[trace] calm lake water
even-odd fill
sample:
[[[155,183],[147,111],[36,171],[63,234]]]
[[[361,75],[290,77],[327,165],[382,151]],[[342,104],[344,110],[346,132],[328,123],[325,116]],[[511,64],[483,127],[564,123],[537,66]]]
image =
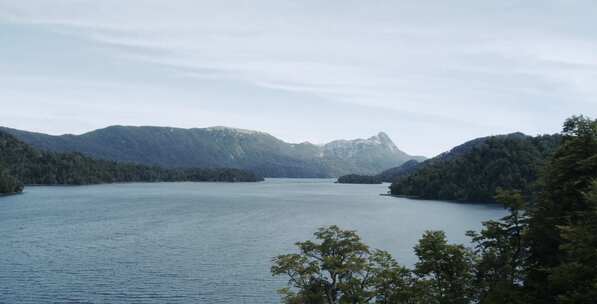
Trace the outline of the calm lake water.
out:
[[[461,204],[445,202],[413,200],[381,196],[387,189],[387,185],[341,185],[325,179],[270,179],[260,183],[185,183],[123,184],[71,187],[28,187],[25,194],[0,198],[0,303],[280,303],[275,290],[286,285],[283,278],[272,278],[269,271],[271,259],[274,255],[292,252],[294,242],[311,238],[313,232],[320,226],[336,224],[343,228],[358,230],[364,241],[373,247],[390,251],[402,264],[411,265],[415,262],[412,248],[425,230],[444,229],[452,242],[469,242],[463,232],[472,229],[479,229],[481,221],[501,217],[506,213],[497,206]]]

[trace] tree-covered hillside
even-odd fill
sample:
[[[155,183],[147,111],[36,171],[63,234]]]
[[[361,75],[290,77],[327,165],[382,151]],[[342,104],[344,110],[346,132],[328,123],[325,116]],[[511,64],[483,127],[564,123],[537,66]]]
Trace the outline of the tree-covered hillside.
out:
[[[364,175],[348,174],[350,175],[345,175],[340,177],[337,179],[337,183],[346,184],[380,184],[383,182],[376,176]]]
[[[350,174],[339,177],[337,181],[338,183],[355,184],[377,184],[385,182],[392,182],[397,179],[410,173],[414,172],[420,163],[420,162],[414,159],[408,161],[397,167],[395,167],[385,170],[380,173],[376,175],[366,175]]]
[[[16,179],[18,184],[71,185],[123,182],[188,181],[255,181],[262,180],[252,173],[237,169],[167,169],[131,164],[123,164],[111,161],[95,160],[77,153],[56,153],[41,151],[35,149],[4,132],[0,132],[0,168],[4,168],[0,177],[7,185]]]
[[[334,177],[349,173],[374,174],[387,168],[397,166],[410,159],[417,158],[400,151],[384,132],[367,139],[339,140],[323,145],[315,145],[307,142],[298,144],[287,143],[267,133],[247,130],[222,127],[186,129],[162,127],[148,127],[112,126],[79,135],[70,135],[54,136],[5,128],[1,129],[38,149],[55,152],[79,152],[92,158],[148,165],[155,165],[167,168],[188,168],[192,167],[209,168],[221,167],[245,169],[267,177]]]
[[[550,155],[551,156],[561,141],[561,135],[548,135],[533,137],[524,135],[520,133],[508,134],[510,135],[495,136],[477,139],[459,146],[448,152],[420,164],[413,172],[397,179],[390,187],[392,194],[413,196],[427,199],[454,200],[476,202],[492,202],[497,189],[519,189],[526,193],[530,192],[530,187],[537,179],[540,169]]]
[[[397,179],[413,172],[416,170],[420,163],[419,161],[415,160],[411,160],[399,166],[383,171],[377,175],[380,180],[384,182],[392,182]]]

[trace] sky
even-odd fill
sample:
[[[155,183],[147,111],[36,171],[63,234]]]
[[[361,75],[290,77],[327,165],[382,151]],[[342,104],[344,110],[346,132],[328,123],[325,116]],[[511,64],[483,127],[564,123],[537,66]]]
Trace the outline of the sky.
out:
[[[553,0],[355,1],[351,0],[301,1],[271,0],[266,1],[134,0],[55,0],[51,1],[0,0],[0,125],[52,134],[78,134],[111,125],[151,125],[190,128],[195,127],[226,126],[264,131],[286,141],[322,143],[337,139],[366,138],[384,130],[400,148],[410,154],[432,156],[475,137],[519,131],[532,135],[558,132],[565,118],[578,113],[597,117],[597,1]]]

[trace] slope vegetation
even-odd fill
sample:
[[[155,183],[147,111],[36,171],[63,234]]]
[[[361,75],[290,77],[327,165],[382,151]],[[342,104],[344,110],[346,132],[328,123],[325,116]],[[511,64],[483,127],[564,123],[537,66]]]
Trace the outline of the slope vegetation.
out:
[[[168,169],[132,164],[125,164],[103,160],[96,160],[78,153],[56,153],[37,150],[6,133],[0,131],[0,187],[5,193],[18,192],[13,190],[22,190],[22,184],[67,185],[77,185],[103,183],[126,182],[186,181],[257,181],[262,179],[249,172],[237,169]]]
[[[494,136],[476,139],[456,147],[450,151],[428,160],[418,165],[414,171],[397,179],[390,187],[392,194],[412,196],[428,199],[451,200],[479,202],[493,202],[497,189],[517,189],[528,193],[533,182],[537,180],[539,169],[554,152],[561,141],[561,135],[526,136],[520,132],[508,135]]]

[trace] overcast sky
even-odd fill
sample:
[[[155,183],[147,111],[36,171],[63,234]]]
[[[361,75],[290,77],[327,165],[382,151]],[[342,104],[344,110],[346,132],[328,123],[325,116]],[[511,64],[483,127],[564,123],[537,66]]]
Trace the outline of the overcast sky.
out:
[[[53,134],[80,133],[114,124],[201,127],[220,125],[265,131],[286,141],[322,143],[333,139],[367,137],[385,130],[402,150],[412,154],[434,155],[475,137],[517,131],[533,134],[557,132],[566,117],[579,113],[597,116],[597,1],[550,0],[492,1],[465,0],[411,1],[304,1],[212,1],[56,0],[50,1],[0,0],[0,125]]]

